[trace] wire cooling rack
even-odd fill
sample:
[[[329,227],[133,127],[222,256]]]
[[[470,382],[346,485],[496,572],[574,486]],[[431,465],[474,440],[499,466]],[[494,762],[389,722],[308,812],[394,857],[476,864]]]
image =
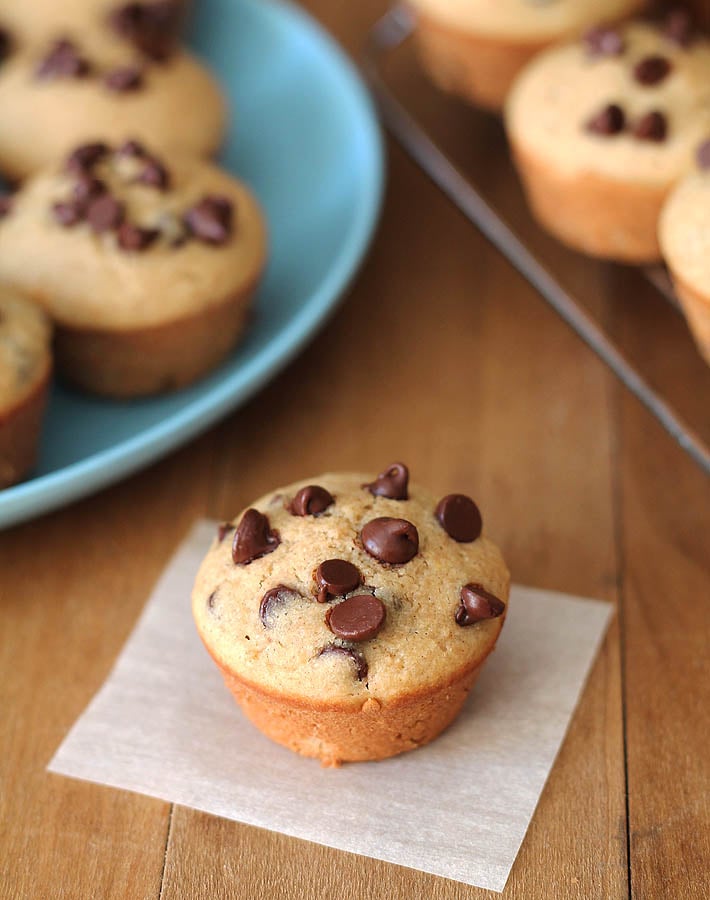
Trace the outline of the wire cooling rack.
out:
[[[626,387],[639,400],[686,452],[706,473],[710,475],[710,449],[639,373],[596,322],[506,223],[425,131],[388,86],[383,75],[382,66],[386,56],[403,44],[416,27],[414,17],[406,7],[398,4],[388,11],[371,29],[363,60],[363,70],[377,102],[384,125],[405,150],[443,192],[537,291],[555,311],[597,355]],[[662,267],[648,267],[643,273],[669,301],[677,305],[668,276]]]

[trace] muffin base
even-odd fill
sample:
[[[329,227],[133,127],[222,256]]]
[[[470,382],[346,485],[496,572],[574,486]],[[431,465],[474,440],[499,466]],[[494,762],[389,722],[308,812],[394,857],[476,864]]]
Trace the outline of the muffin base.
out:
[[[710,366],[710,296],[701,293],[687,284],[677,275],[671,271],[672,280],[690,329],[700,353]]]
[[[22,479],[33,467],[36,461],[37,451],[48,393],[51,371],[51,366],[47,365],[45,372],[28,394],[17,404],[10,408],[0,412],[0,489],[11,486]]]
[[[234,347],[244,330],[250,308],[250,301],[260,277],[260,272],[248,285],[221,302],[189,317],[147,328],[117,330],[76,328],[57,321],[55,346],[58,372],[67,380],[86,391],[116,399],[123,399],[167,392],[186,386],[206,374],[220,363]]]
[[[447,92],[457,95],[476,106],[495,112],[501,111],[508,92],[518,73],[533,56],[549,45],[550,41],[511,42],[459,30],[441,23],[417,11],[417,26],[414,33],[415,42],[423,66],[437,86]]]
[[[475,665],[435,688],[385,704],[373,698],[355,701],[351,704],[313,704],[267,692],[220,667],[227,686],[249,720],[272,740],[304,756],[318,758],[325,767],[339,766],[345,762],[381,760],[425,745],[438,736],[458,715],[482,668],[485,658]]]
[[[638,263],[657,262],[661,257],[657,234],[658,221],[663,204],[671,187],[624,182],[592,173],[565,174],[559,171],[524,148],[514,135],[509,134],[514,157],[528,201],[537,220],[551,234],[570,247],[592,256],[621,262]]]

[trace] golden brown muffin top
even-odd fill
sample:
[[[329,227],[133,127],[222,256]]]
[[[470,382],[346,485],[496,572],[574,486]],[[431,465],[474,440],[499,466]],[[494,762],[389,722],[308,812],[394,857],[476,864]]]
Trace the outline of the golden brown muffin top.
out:
[[[253,282],[263,265],[266,252],[266,231],[257,202],[245,186],[214,165],[188,157],[154,153],[132,140],[110,147],[100,141],[79,146],[64,162],[29,179],[12,199],[0,222],[0,279],[39,301],[56,321],[77,327],[122,329],[158,325],[195,314],[234,295]]]
[[[481,662],[493,646],[502,625],[510,579],[499,549],[481,533],[481,517],[473,501],[458,494],[438,500],[415,484],[401,488],[407,480],[399,469],[379,480],[364,474],[326,474],[281,488],[264,496],[230,525],[223,527],[199,570],[193,594],[193,611],[199,632],[216,661],[242,679],[272,693],[318,704],[361,704],[370,699],[389,703],[441,684]]]

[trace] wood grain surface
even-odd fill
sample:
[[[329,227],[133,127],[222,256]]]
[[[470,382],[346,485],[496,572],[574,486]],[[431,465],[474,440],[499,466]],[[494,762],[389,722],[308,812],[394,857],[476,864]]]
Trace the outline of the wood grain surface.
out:
[[[151,799],[49,775],[44,768],[64,735],[109,672],[157,576],[192,521],[199,516],[227,517],[275,485],[322,471],[355,468],[375,471],[399,457],[437,494],[462,489],[475,497],[518,582],[614,600],[619,606],[502,897],[530,900],[706,898],[710,844],[707,750],[709,694],[710,486],[699,470],[475,230],[468,225],[396,146],[389,146],[389,182],[383,216],[370,256],[336,316],[287,371],[242,409],[193,444],[111,490],[0,536],[0,900],[55,898],[360,900],[364,898],[458,900],[497,896],[439,878],[277,835]],[[584,261],[539,234],[523,209],[497,124],[428,89],[407,53],[391,67],[400,91],[451,154],[474,176],[569,287],[573,288],[649,376],[709,438],[710,372],[695,353],[682,321],[637,274]],[[310,0],[305,5],[354,53],[369,26],[386,7],[381,0],[347,4]]]

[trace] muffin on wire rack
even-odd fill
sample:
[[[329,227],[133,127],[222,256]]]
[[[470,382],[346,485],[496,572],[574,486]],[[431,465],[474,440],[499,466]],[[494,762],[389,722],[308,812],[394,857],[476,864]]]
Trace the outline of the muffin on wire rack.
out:
[[[696,148],[710,129],[710,41],[699,33],[678,28],[677,20],[672,17],[660,22],[635,22],[618,29],[605,28],[587,33],[583,39],[541,53],[521,74],[510,93],[505,110],[506,127],[513,155],[534,214],[546,229],[569,246],[594,256],[631,263],[653,262],[661,258],[657,232],[660,211],[672,187],[692,168]]]

